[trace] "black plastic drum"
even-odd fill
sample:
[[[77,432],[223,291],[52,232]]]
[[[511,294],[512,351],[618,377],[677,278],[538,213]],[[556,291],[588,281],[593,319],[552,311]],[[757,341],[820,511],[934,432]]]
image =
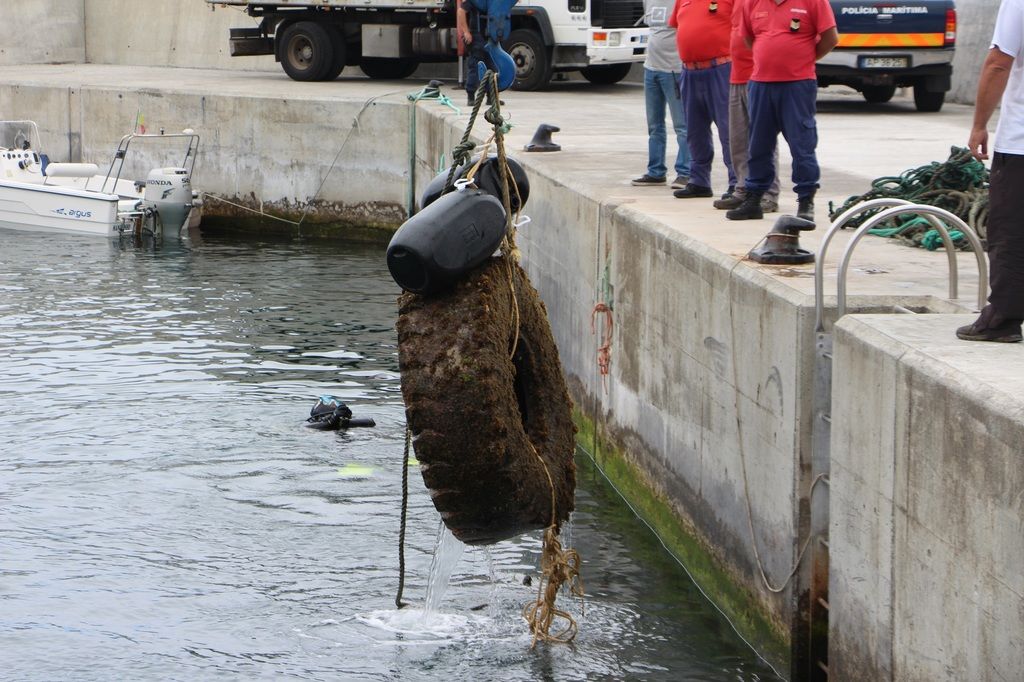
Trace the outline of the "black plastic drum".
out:
[[[392,238],[387,251],[387,265],[396,283],[405,290],[413,293],[427,295],[451,285],[465,272],[481,263],[496,251],[506,232],[506,215],[500,201],[484,191],[467,189],[448,193],[438,198],[403,224]]]
[[[477,187],[501,201],[502,193],[500,167],[496,155],[492,155],[481,164],[474,179]],[[507,156],[507,162],[512,174],[512,178],[518,188],[518,198],[514,188],[510,186],[510,206],[514,214],[524,206],[529,195],[529,180],[524,168],[514,159]],[[433,178],[428,184],[421,196],[420,204],[421,210],[441,196],[448,178],[449,169],[445,169]],[[479,155],[460,167],[456,172],[455,179],[462,179],[479,159]]]

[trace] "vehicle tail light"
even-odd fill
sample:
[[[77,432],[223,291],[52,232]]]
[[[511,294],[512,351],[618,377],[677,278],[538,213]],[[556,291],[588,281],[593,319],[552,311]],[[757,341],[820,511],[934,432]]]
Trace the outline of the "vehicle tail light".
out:
[[[946,20],[944,40],[944,47],[951,47],[955,45],[956,37],[956,13],[955,9],[948,9],[946,13]]]

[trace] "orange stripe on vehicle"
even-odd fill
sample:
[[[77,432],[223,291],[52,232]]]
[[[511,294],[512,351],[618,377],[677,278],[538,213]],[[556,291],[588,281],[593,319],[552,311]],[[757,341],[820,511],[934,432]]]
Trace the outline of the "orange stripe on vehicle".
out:
[[[863,34],[840,34],[838,46],[847,48],[856,47],[942,47],[944,43],[944,33],[904,33],[874,34],[867,33]]]

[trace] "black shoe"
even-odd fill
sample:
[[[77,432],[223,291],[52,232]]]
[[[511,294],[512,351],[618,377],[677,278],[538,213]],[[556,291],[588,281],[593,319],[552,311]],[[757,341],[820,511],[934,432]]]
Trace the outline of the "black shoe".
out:
[[[983,341],[1007,343],[1021,342],[1022,338],[1022,319],[1002,319],[997,317],[990,304],[983,309],[979,317],[974,323],[956,329],[956,335],[959,339],[973,341]]]
[[[814,208],[813,195],[798,199],[798,204],[797,217],[811,222],[815,222],[814,213]]]
[[[708,198],[714,195],[710,187],[702,186],[691,183],[687,183],[684,188],[675,190],[673,193],[673,197],[682,199],[691,198]]]
[[[727,219],[732,220],[738,220],[759,219],[763,218],[763,212],[761,206],[762,192],[757,192],[747,191],[742,202],[738,207],[728,211],[726,214]]]
[[[734,195],[735,191],[735,186],[729,186],[726,193],[724,193],[721,197],[721,199],[725,199],[730,197]]]
[[[677,175],[671,184],[672,189],[683,189],[688,184],[689,180],[688,176],[682,175],[677,174]]]
[[[656,177],[645,174],[642,176],[634,179],[630,182],[634,186],[656,186],[665,185],[666,179],[664,176],[660,177]]]
[[[737,208],[743,203],[743,196],[737,195],[735,192],[731,192],[724,195],[719,199],[713,202],[713,205],[715,209],[729,210]]]

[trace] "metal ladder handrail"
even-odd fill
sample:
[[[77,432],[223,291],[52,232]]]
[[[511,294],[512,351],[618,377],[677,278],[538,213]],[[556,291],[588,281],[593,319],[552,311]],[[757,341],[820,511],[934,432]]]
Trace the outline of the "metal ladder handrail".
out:
[[[970,244],[975,255],[979,270],[978,309],[983,308],[987,297],[987,286],[988,282],[987,265],[980,240],[975,232],[964,221],[954,214],[938,207],[920,204],[914,204],[911,211],[901,205],[884,210],[874,216],[858,227],[845,249],[838,274],[837,301],[837,319],[846,313],[846,280],[849,264],[855,247],[868,230],[893,217],[906,213],[913,213],[925,216],[942,237],[948,258],[950,270],[950,299],[958,299],[957,278],[957,263],[954,246],[946,227],[939,218],[943,218],[964,234]]]
[[[877,208],[904,205],[912,205],[911,201],[895,198],[876,198],[854,205],[838,216],[827,230],[819,248],[816,260],[815,275],[815,294],[816,308],[815,331],[819,332],[824,331],[824,271],[825,257],[832,239],[837,232],[845,227],[848,222],[861,213]]]
[[[952,222],[964,233],[973,249],[979,265],[979,309],[984,306],[988,284],[987,267],[980,241],[975,232],[958,217],[943,209],[896,198],[881,198],[869,200],[856,205],[844,212],[831,224],[820,245],[815,272],[815,332],[824,332],[824,270],[825,256],[831,241],[835,234],[857,215],[866,211],[886,207],[890,207],[867,220],[868,227],[860,226],[848,245],[842,260],[838,284],[840,303],[840,318],[845,312],[845,280],[849,262],[854,246],[867,231],[879,223],[893,216],[908,213],[922,214],[939,233],[943,240],[949,265],[949,294],[951,299],[958,298],[958,276],[956,254],[947,230],[940,217]]]

